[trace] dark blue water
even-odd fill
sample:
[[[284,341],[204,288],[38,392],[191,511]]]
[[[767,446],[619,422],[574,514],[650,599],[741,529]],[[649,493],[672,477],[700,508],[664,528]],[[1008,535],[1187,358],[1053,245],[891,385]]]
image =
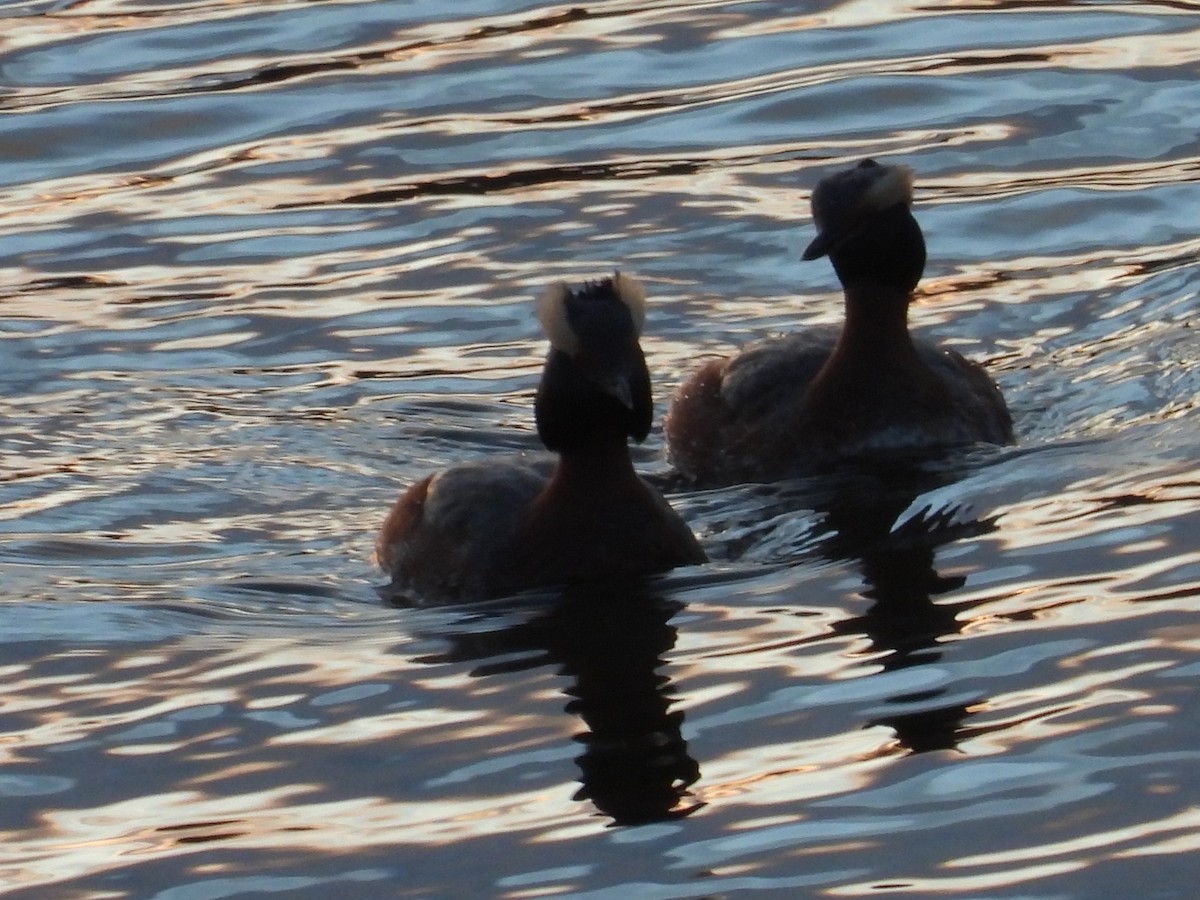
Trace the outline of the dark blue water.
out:
[[[1200,434],[1197,430],[1200,159],[1200,4],[605,2],[579,7],[508,3],[357,2],[147,3],[84,1],[0,6],[0,378],[6,411],[0,426],[0,797],[0,894],[16,898],[453,897],[816,897],[1191,898],[1200,837],[1199,741]],[[1015,412],[1019,446],[968,456],[901,485],[862,475],[674,495],[714,561],[650,583],[639,596],[567,595],[444,609],[398,609],[383,602],[369,557],[375,531],[402,486],[456,461],[536,446],[530,405],[544,352],[531,306],[545,282],[633,270],[652,296],[645,346],[660,405],[698,360],[759,336],[840,317],[840,293],[828,264],[798,259],[812,233],[807,196],[822,174],[867,156],[913,166],[930,261],[911,322],[987,365]],[[643,471],[665,474],[658,428],[636,457]]]

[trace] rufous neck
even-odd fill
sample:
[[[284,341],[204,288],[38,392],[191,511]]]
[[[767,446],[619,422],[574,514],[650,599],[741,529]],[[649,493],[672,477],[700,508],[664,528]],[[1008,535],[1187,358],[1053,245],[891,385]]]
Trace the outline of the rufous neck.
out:
[[[603,492],[612,483],[637,478],[625,435],[608,435],[594,435],[593,440],[579,447],[560,451],[554,478],[574,490]]]
[[[915,356],[916,352],[907,328],[908,306],[911,296],[909,292],[879,284],[859,283],[845,286],[845,320],[837,348],[838,352],[867,355],[876,360]]]

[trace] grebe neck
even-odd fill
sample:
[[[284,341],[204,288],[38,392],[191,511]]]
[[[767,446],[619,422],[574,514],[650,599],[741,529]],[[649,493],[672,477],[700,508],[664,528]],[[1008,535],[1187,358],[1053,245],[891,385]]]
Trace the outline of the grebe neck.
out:
[[[877,410],[910,403],[919,397],[933,401],[945,392],[937,377],[922,359],[907,329],[908,292],[878,284],[854,283],[846,287],[846,306],[844,326],[830,355],[811,383],[805,397],[805,415],[817,419],[842,420],[849,410]]]
[[[626,437],[622,434],[594,434],[589,442],[559,452],[553,478],[560,488],[586,493],[602,493],[615,483],[637,479]]]
[[[919,360],[918,355],[908,330],[907,315],[911,294],[907,291],[879,284],[859,283],[845,286],[845,316],[843,328],[834,351],[834,357],[863,357],[876,366],[890,362],[907,362]]]

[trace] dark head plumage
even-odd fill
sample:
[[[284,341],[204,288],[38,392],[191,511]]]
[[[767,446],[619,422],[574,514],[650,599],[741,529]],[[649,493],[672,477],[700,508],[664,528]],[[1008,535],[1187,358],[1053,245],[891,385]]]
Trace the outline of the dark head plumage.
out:
[[[548,449],[560,451],[579,449],[605,436],[645,440],[652,422],[652,402],[648,369],[638,341],[645,318],[645,293],[637,280],[620,272],[574,290],[564,283],[552,284],[537,301],[537,317],[551,345],[534,405],[539,437]]]
[[[919,226],[911,213],[914,174],[907,166],[882,165],[868,158],[856,166],[825,177],[817,185],[812,194],[813,219],[818,232],[801,257],[808,261],[828,254],[842,283],[869,281],[895,285],[906,291],[914,289],[924,269],[925,245]]]

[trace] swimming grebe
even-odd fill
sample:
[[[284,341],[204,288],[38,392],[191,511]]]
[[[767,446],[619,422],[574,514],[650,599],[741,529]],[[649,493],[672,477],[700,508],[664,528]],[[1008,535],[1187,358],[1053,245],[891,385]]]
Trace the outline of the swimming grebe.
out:
[[[396,589],[421,599],[450,601],[502,596],[531,588],[602,579],[639,577],[706,560],[693,534],[665,500],[635,472],[626,439],[645,440],[653,418],[650,377],[638,342],[645,315],[645,292],[633,277],[619,273],[575,290],[561,283],[550,286],[537,302],[537,315],[550,346],[534,405],[539,439],[558,459],[485,460],[459,465],[414,484],[398,500],[377,537],[376,558]]]
[[[910,337],[907,327],[907,309],[926,262],[922,231],[911,213],[913,173],[909,168],[866,161],[822,179],[812,194],[813,215],[818,234],[802,255],[806,261],[828,254],[845,292],[845,321],[841,327],[825,326],[754,344],[735,357],[712,360],[693,373],[672,398],[665,423],[669,457],[683,475],[700,485],[776,479],[826,469],[844,460],[883,454],[920,454],[978,442],[1004,444],[1013,442],[1012,419],[999,390],[980,366],[952,350]]]

